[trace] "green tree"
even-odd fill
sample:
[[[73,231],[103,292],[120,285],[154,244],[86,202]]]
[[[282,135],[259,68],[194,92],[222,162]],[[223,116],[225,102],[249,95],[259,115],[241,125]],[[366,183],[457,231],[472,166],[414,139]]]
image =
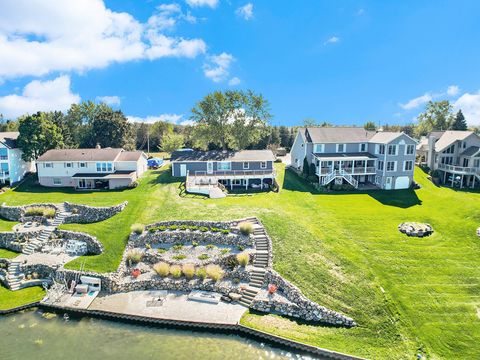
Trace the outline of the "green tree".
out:
[[[436,130],[445,130],[449,129],[453,119],[452,107],[448,100],[436,101],[438,102],[429,101],[426,107],[425,111],[418,116],[418,124],[415,130],[415,135],[418,137],[425,136],[430,132]]]
[[[370,121],[369,121],[364,124],[364,129],[368,131],[374,131],[376,130],[376,126],[374,122]]]
[[[306,118],[302,120],[303,127],[313,127],[318,126],[318,125],[315,119],[311,118]]]
[[[244,149],[258,142],[265,130],[267,124],[272,115],[269,112],[269,106],[267,101],[262,95],[258,95],[251,91],[216,91],[204,97],[192,110],[192,114],[191,118],[196,124],[195,130],[196,132],[195,138],[197,144],[201,143],[202,147],[207,147],[211,144],[222,149]]]
[[[36,159],[45,152],[50,149],[59,148],[63,146],[63,139],[61,131],[53,122],[46,113],[38,112],[36,114],[23,117],[19,119],[19,135],[17,141],[18,147],[23,151],[22,158],[25,161],[31,161]]]
[[[170,153],[178,149],[181,149],[184,145],[184,137],[182,134],[174,133],[168,133],[170,134],[166,134],[162,139],[160,148],[159,149],[165,152]]]
[[[306,156],[303,161],[303,166],[302,171],[305,177],[308,177],[309,175],[310,167]]]
[[[464,131],[468,129],[467,123],[465,118],[461,110],[459,110],[455,116],[455,117],[450,127],[451,130],[462,130]]]
[[[135,147],[135,136],[132,124],[128,122],[128,121],[121,111],[113,111],[109,106],[101,108],[94,118],[91,124],[91,137],[84,143],[89,147],[94,147],[97,143],[104,147],[123,148],[127,150],[133,150]]]

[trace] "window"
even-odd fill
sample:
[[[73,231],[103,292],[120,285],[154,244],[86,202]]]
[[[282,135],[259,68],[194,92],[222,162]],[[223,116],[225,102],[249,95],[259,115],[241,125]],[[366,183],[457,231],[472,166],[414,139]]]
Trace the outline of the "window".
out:
[[[0,148],[0,160],[7,160],[8,158],[8,152],[7,148]]]
[[[243,162],[243,167],[244,171],[245,169],[249,169],[249,163],[247,162]]]
[[[462,144],[462,148],[465,149],[466,147],[466,143],[467,145],[466,141],[463,141]]]
[[[443,152],[443,153],[448,154],[453,154],[455,151],[455,144],[453,144],[444,151]]]
[[[78,165],[78,167],[83,168],[87,167],[87,166],[86,162],[80,162]]]
[[[388,155],[397,155],[397,145],[388,145]]]
[[[60,178],[53,178],[53,184],[56,185],[61,185],[62,183]]]
[[[315,144],[314,147],[314,153],[323,153],[324,151],[324,149],[325,145],[323,144]]]
[[[389,161],[387,162],[387,166],[386,170],[392,172],[392,171],[396,171],[396,162],[394,161]]]
[[[474,167],[480,167],[480,159],[474,159]]]
[[[336,146],[336,150],[337,154],[339,152],[344,152],[345,150],[345,144],[337,144]]]
[[[404,171],[412,171],[413,169],[413,161],[405,161],[404,164]]]
[[[241,185],[242,183],[242,179],[233,179],[232,182],[233,185]]]
[[[73,167],[73,163],[69,162],[64,163],[64,166],[67,168],[72,168]]]
[[[363,143],[362,142],[359,146],[359,151],[362,152],[366,152],[367,150],[367,144]]]
[[[226,171],[231,170],[231,163],[229,162],[218,162],[217,165],[217,170],[219,170]]]
[[[377,169],[381,171],[385,170],[384,169],[384,162],[382,161],[378,161]]]
[[[406,148],[405,153],[406,155],[410,155],[414,154],[415,150],[415,145],[409,144],[411,145],[407,145]]]
[[[260,168],[262,169],[266,169],[267,167],[267,163],[266,161],[262,161],[260,164]]]
[[[53,168],[53,163],[43,163],[43,167],[46,168]]]
[[[385,154],[385,145],[382,144],[378,146],[378,153],[381,154]]]
[[[104,163],[96,163],[96,168],[97,172],[112,172],[113,168],[112,164],[111,163],[107,163],[103,162]]]
[[[0,164],[1,166],[0,168],[2,173],[8,173],[9,171],[9,164],[7,163],[2,163]]]

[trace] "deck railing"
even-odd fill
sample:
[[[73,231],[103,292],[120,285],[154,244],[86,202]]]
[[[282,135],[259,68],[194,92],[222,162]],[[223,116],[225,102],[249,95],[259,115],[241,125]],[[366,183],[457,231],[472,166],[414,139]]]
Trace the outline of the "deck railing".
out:
[[[197,177],[215,177],[232,176],[236,177],[243,176],[275,176],[275,169],[266,169],[264,170],[225,170],[215,171],[211,173],[204,171],[195,171],[194,176]]]
[[[465,167],[452,165],[446,164],[439,164],[438,167],[439,169],[444,170],[451,172],[464,174],[471,175],[479,175],[480,177],[480,168],[472,167]]]
[[[376,168],[371,166],[367,167],[363,166],[361,167],[340,167],[339,171],[340,170],[348,174],[353,175],[371,174],[376,173]],[[316,174],[319,175],[324,176],[332,172],[332,168],[328,167],[322,167],[320,170],[317,166],[317,170]]]

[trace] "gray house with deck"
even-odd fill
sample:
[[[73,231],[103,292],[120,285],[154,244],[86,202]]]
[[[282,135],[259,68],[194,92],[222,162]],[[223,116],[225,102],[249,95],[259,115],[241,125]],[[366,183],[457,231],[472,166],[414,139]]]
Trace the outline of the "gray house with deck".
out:
[[[379,188],[388,190],[395,189],[406,189],[412,184],[415,158],[416,141],[404,133],[395,132],[370,131],[357,127],[309,127],[299,129],[294,143],[291,150],[291,166],[298,171],[303,171],[304,158],[309,165],[314,164],[315,172],[320,185],[325,186],[332,184],[351,184],[355,189],[374,185]]]
[[[214,151],[177,150],[171,154],[172,172],[172,176],[177,177],[186,177],[186,183],[187,191],[201,193],[213,196],[212,192],[219,195],[221,191],[215,189],[224,187],[231,189],[237,188],[252,189],[260,189],[267,188],[274,182],[275,176],[275,172],[273,164],[275,160],[274,154],[269,150]]]

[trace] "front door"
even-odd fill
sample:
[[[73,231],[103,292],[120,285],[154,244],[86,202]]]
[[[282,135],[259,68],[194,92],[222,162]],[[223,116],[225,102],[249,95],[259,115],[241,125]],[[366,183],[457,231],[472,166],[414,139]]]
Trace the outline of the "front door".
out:
[[[212,161],[208,161],[207,164],[207,174],[213,174],[213,163]]]
[[[185,177],[187,173],[187,168],[186,164],[180,164],[180,175],[181,177]]]
[[[392,189],[392,177],[388,177],[386,178],[385,189],[388,190]]]

